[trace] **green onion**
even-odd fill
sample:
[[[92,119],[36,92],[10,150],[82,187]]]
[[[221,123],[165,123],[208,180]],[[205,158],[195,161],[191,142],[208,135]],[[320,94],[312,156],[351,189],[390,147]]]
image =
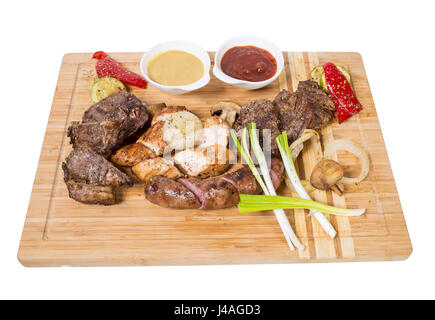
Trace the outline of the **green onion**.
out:
[[[302,185],[299,178],[294,165],[288,143],[287,133],[284,131],[281,135],[276,138],[277,142],[282,158],[286,171],[288,177],[292,183],[296,191],[301,198],[307,200],[311,200],[311,198]],[[323,228],[332,239],[337,235],[335,230],[329,221],[320,211],[319,209],[311,208],[310,214],[313,214]],[[335,208],[340,209],[333,212],[323,212],[330,213],[340,215],[350,215],[355,214],[355,212],[346,214],[342,211],[343,209]],[[366,211],[364,209],[360,209],[363,210],[361,214]]]
[[[247,144],[247,129],[243,127],[241,141],[242,139],[242,147],[233,128],[232,130],[231,128],[231,135],[233,139],[236,144],[237,148],[242,156],[243,160],[244,159],[251,170],[256,179],[260,185],[263,191],[267,189],[256,167],[255,166],[249,153],[249,150]]]
[[[255,124],[250,124],[250,133],[251,143],[254,150],[254,153],[260,165],[260,169],[266,181],[265,184],[253,162],[248,149],[247,140],[246,128],[243,129],[242,134],[242,146],[240,143],[234,130],[231,130],[231,135],[241,155],[248,165],[263,191],[267,195],[276,195],[266,163],[266,171],[264,168],[265,161],[264,154],[261,149],[256,132]],[[283,210],[281,209],[274,209],[274,212],[283,233],[290,249],[290,250],[294,250],[293,244],[301,250],[305,249],[304,246],[299,240],[293,230]]]
[[[282,196],[258,195],[254,195],[240,194],[240,200],[241,200],[238,206],[240,213],[246,213],[254,211],[261,211],[279,209],[304,209],[317,210],[326,213],[342,216],[361,216],[365,211],[365,209],[344,209],[326,205],[316,201],[297,198]]]

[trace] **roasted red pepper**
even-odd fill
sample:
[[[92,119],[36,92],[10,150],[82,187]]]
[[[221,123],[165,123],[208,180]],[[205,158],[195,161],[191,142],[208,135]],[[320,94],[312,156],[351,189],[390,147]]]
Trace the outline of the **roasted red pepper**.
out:
[[[337,115],[339,123],[341,123],[345,120],[358,112],[362,110],[362,106],[358,100],[347,79],[333,63],[328,62],[323,65],[324,72],[326,85],[328,89],[330,95],[335,104],[336,108]]]
[[[146,88],[147,82],[142,77],[137,74],[133,72],[128,70],[115,60],[102,51],[94,52],[93,58],[98,59],[96,64],[96,68],[97,74],[99,78],[106,77],[112,77],[129,84],[142,88]]]

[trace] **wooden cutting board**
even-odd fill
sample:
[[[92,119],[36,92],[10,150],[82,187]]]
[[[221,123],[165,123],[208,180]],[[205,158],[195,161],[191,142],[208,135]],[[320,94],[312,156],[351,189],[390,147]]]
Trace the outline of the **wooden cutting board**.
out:
[[[123,201],[119,205],[107,206],[84,205],[69,199],[66,187],[63,182],[62,162],[71,149],[65,132],[71,121],[81,119],[83,113],[91,104],[89,90],[95,76],[95,62],[89,53],[66,54],[63,60],[40,158],[18,254],[19,262],[28,267],[57,266],[175,265],[277,263],[400,260],[407,258],[412,249],[371,93],[361,57],[358,53],[330,53],[284,52],[285,66],[278,80],[267,87],[256,91],[245,91],[225,84],[213,77],[206,87],[188,94],[175,96],[164,93],[150,85],[147,89],[130,88],[141,100],[148,103],[164,102],[168,105],[184,105],[200,116],[208,115],[211,106],[222,100],[232,100],[242,104],[260,97],[272,99],[281,89],[296,90],[298,81],[308,79],[310,69],[320,63],[331,61],[344,66],[350,71],[356,93],[364,107],[360,113],[339,126],[336,122],[321,131],[324,146],[334,139],[352,139],[368,151],[371,163],[370,175],[358,186],[348,186],[342,198],[330,192],[315,191],[315,199],[332,205],[351,208],[367,207],[367,213],[360,217],[329,217],[339,235],[331,240],[314,220],[303,210],[287,210],[288,216],[298,236],[307,248],[302,251],[290,251],[272,212],[240,214],[236,208],[210,211],[165,209],[152,204],[145,200],[142,184],[122,190]],[[308,142],[298,162],[301,178],[308,176],[317,160],[312,146]],[[139,63],[142,53],[113,53],[111,56],[139,74]],[[346,168],[346,174],[357,174],[359,169],[358,161],[350,154],[338,151],[337,158]],[[281,193],[292,194],[282,186]]]

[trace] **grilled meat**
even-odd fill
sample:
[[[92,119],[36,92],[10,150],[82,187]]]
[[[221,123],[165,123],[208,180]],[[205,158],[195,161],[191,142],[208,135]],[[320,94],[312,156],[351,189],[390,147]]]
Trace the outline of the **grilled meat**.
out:
[[[308,127],[312,120],[313,116],[311,105],[306,97],[295,93],[290,93],[283,89],[277,96],[273,102],[279,113],[280,124],[279,127],[281,131],[287,131],[290,142],[296,140],[303,130]]]
[[[96,123],[98,122],[86,123],[81,123],[77,121],[71,123],[71,125],[68,129],[67,135],[70,137],[70,143],[73,144],[73,148],[86,147],[91,149],[106,158],[110,156],[113,150],[115,150],[123,139],[119,139],[124,135],[119,129],[116,123],[110,122]]]
[[[273,103],[279,115],[279,127],[281,131],[286,131],[291,141],[295,141],[305,129],[313,129],[317,130],[325,126],[332,120],[333,116],[332,110],[336,108],[333,102],[329,97],[317,83],[310,80],[299,82],[297,91],[291,94],[286,90],[282,90],[275,98]]]
[[[132,167],[132,171],[137,178],[141,181],[146,181],[154,176],[159,175],[174,179],[179,178],[183,176],[181,172],[174,166],[174,162],[170,159],[165,158],[161,157],[156,157],[154,158],[148,159],[140,162]]]
[[[137,143],[130,144],[123,147],[114,152],[110,159],[114,163],[117,165],[130,167],[135,165],[143,161],[157,157],[151,150],[146,147],[141,143]]]
[[[200,208],[201,204],[195,194],[182,184],[172,179],[159,175],[157,175],[148,180],[145,185],[145,195],[148,201],[163,207],[181,209],[195,209]]]
[[[270,101],[266,99],[257,99],[246,104],[241,108],[240,115],[234,124],[233,128],[240,134],[242,128],[248,128],[250,122],[255,122],[260,134],[260,142],[264,150],[268,150],[270,147],[271,154],[278,155],[279,151],[276,142],[276,137],[280,134],[278,118],[278,113],[276,109]],[[263,134],[266,129],[270,130],[270,136],[263,140]]]
[[[142,143],[144,145],[149,149],[157,156],[163,155],[167,149],[168,145],[163,139],[163,130],[165,123],[164,121],[159,121],[152,124],[150,128],[137,140],[138,143]]]
[[[228,149],[224,146],[216,144],[205,147],[189,148],[176,153],[173,158],[175,163],[180,169],[184,173],[190,176],[201,178],[201,179],[219,175],[227,171],[231,163],[235,162],[236,156]]]
[[[335,110],[335,105],[331,98],[329,97],[317,82],[311,80],[299,81],[298,86],[297,92],[304,95],[308,98],[310,102],[318,106],[319,108],[328,110],[333,111]]]
[[[111,186],[107,186],[91,185],[85,183],[77,182],[69,179],[66,183],[69,193],[69,197],[83,203],[94,204],[111,205],[116,203],[115,187]]]
[[[134,132],[141,128],[148,118],[148,115],[145,107],[137,97],[124,90],[113,93],[113,94],[93,105],[87,110],[84,113],[82,120],[83,123],[111,121],[118,123],[122,123],[124,126],[124,130],[128,131],[129,133]]]
[[[232,172],[226,173],[221,178],[230,183],[237,189],[240,194],[258,194],[262,192],[261,188],[257,181],[255,177],[252,173],[249,167],[245,165],[241,165],[241,168]]]
[[[201,179],[193,178],[185,179],[183,178],[176,180],[192,191],[201,202],[199,209],[221,209],[233,206],[240,201],[237,189],[230,183],[220,177],[213,177],[206,179]]]
[[[73,122],[68,129],[68,137],[70,137],[70,141],[74,148],[83,146],[88,147],[105,157],[109,157],[115,149],[119,148],[124,141],[135,133],[144,126],[148,119],[148,115],[145,106],[134,96],[123,90],[121,90],[93,105],[85,112],[81,122]]]
[[[317,130],[320,129],[329,123],[333,118],[333,112],[335,109],[335,105],[331,98],[326,94],[319,84],[310,80],[299,82],[298,87],[297,93],[298,95],[306,97],[311,104],[311,108],[313,113],[313,117],[311,122],[308,128]]]
[[[227,208],[236,205],[239,201],[239,194],[259,194],[262,190],[248,166],[237,164],[225,174],[217,177],[211,177],[206,179],[190,178],[187,179],[181,178],[176,181],[160,175],[153,177],[146,182],[145,191],[146,198],[153,203],[166,207],[182,209],[190,208],[207,209],[218,209]],[[273,157],[270,172],[275,188],[278,188],[284,177],[284,169],[281,160]]]
[[[284,178],[284,170],[285,170],[283,162],[280,159],[272,157],[271,162],[271,167],[269,171],[271,178],[273,184],[275,189],[278,189]]]
[[[88,148],[78,148],[73,149],[62,165],[64,173],[64,178],[65,182],[72,180],[76,182],[84,183],[92,185],[105,186],[116,186],[127,185],[131,186],[133,184],[131,179],[125,174],[118,169],[110,162],[100,155]]]

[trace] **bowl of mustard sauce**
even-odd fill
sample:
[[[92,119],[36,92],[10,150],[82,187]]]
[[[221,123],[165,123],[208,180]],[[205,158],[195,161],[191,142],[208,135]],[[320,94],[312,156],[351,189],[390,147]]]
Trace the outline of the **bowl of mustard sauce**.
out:
[[[210,58],[208,54],[204,49],[197,45],[186,41],[168,41],[157,45],[148,50],[143,56],[140,63],[140,69],[145,79],[154,86],[163,91],[173,94],[181,94],[196,90],[208,84],[210,80]]]

